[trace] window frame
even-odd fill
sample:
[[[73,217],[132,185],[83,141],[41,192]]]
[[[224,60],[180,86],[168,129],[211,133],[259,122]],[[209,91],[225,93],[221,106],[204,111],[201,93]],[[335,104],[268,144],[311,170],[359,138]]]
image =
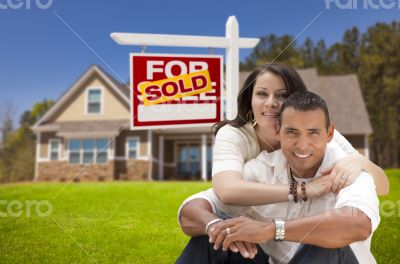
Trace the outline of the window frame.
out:
[[[95,138],[94,141],[94,160],[93,164],[107,164],[109,161],[109,151],[110,143],[108,138]],[[99,140],[105,140],[106,142],[106,147],[103,151],[103,148],[97,148],[97,141]],[[102,152],[106,154],[106,161],[104,162],[98,162],[98,160],[99,154]]]
[[[81,139],[81,155],[82,153],[81,160],[81,164],[87,165],[88,164],[95,164],[96,146],[96,139],[94,138],[85,138]],[[93,145],[91,149],[87,150],[85,149],[84,144],[85,140],[89,140],[93,141]],[[85,162],[85,154],[87,153],[91,153],[92,155],[92,157],[90,161],[89,162]]]
[[[60,161],[61,159],[61,139],[55,138],[50,138],[48,142],[48,160],[51,161]],[[51,158],[52,150],[52,142],[58,142],[57,156],[58,158],[54,160]]]
[[[68,140],[67,148],[68,150],[68,163],[71,164],[78,164],[78,165],[82,164],[83,159],[82,146],[82,139],[78,138],[71,138],[69,139]],[[72,140],[79,140],[79,150],[75,150],[71,151],[70,144]],[[70,157],[71,153],[78,153],[79,155],[79,162],[77,163],[72,163]]]
[[[140,137],[136,136],[131,136],[126,138],[125,149],[125,156],[126,160],[138,160],[140,156]],[[134,158],[130,158],[129,155],[130,148],[129,147],[129,140],[132,140],[130,139],[135,139],[137,141],[136,148],[136,157]]]
[[[103,149],[105,150],[99,149],[97,147],[97,141],[102,139],[106,141],[108,146],[108,143],[110,139],[106,137],[101,137],[97,138],[70,138],[67,145],[68,147],[68,159],[67,159],[69,164],[87,165],[90,164],[106,164],[108,163],[110,159],[109,154],[109,149],[107,148]],[[79,150],[75,150],[71,151],[70,146],[70,142],[73,140],[78,140],[80,144]],[[85,140],[93,140],[93,147],[91,151],[85,150],[84,148],[84,144],[83,144]],[[79,163],[71,163],[70,154],[73,153],[79,153]],[[84,163],[84,155],[85,153],[89,153],[92,152],[93,154],[92,162]],[[106,161],[104,162],[98,162],[97,155],[101,152],[105,153],[106,157]]]
[[[90,87],[86,89],[85,104],[85,115],[103,115],[103,112],[104,92],[102,87]],[[89,97],[90,91],[100,91],[100,101],[99,99],[100,108],[99,106],[100,109],[98,113],[93,113],[89,112]]]

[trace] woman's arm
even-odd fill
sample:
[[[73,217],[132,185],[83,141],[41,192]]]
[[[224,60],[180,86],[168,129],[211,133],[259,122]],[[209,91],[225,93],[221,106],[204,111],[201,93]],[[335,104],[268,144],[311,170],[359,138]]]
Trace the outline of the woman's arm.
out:
[[[340,182],[340,179],[342,176],[348,179],[347,185],[351,183],[360,173],[362,169],[363,170],[371,174],[374,178],[375,183],[376,187],[376,191],[378,195],[387,195],[389,191],[389,182],[386,174],[382,169],[367,158],[356,151],[344,136],[343,136],[335,129],[333,139],[345,153],[349,155],[349,156],[337,162],[334,167],[329,168],[320,173],[323,174],[331,174],[335,179],[332,186],[332,191],[337,192],[345,186],[345,182]]]
[[[341,160],[340,160],[332,167],[320,172],[324,175],[330,174],[334,180],[332,186],[332,192],[338,192],[342,188],[352,183],[354,180],[360,173],[363,170],[369,173],[373,176],[376,187],[376,191],[378,195],[387,195],[389,191],[389,182],[387,176],[383,170],[378,166],[372,162],[368,158],[356,152]],[[342,181],[339,179],[343,178],[347,179],[346,181]]]
[[[359,158],[361,164],[363,164],[362,166],[363,170],[371,174],[374,178],[376,189],[378,195],[387,195],[389,192],[389,182],[386,174],[383,169],[378,166],[367,158],[365,156],[358,154],[358,160]]]
[[[213,178],[213,188],[219,199],[225,204],[243,206],[252,206],[268,204],[280,203],[288,201],[289,188],[289,184],[269,184],[245,181],[239,173],[234,171],[226,171],[215,174]],[[311,198],[323,196],[331,191],[332,181],[331,177],[319,177],[319,178],[307,184],[307,196]],[[299,184],[297,188],[297,193],[300,198],[301,188]]]
[[[212,181],[214,191],[222,202],[226,204],[232,205],[247,206],[268,204],[284,202],[288,201],[288,197],[289,185],[281,184],[274,185],[245,181],[239,173],[235,171],[226,171],[224,172],[220,172],[213,176]]]

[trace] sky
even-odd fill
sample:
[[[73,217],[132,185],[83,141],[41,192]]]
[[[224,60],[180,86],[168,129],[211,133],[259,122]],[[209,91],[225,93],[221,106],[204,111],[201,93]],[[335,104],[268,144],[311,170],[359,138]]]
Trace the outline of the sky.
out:
[[[400,19],[400,0],[266,0],[203,0],[199,1],[185,0],[131,0],[4,0],[0,0],[0,111],[11,102],[15,106],[14,117],[15,122],[24,111],[31,109],[34,104],[46,98],[56,100],[93,64],[98,64],[118,80],[129,81],[129,70],[128,57],[130,52],[141,52],[142,46],[120,46],[109,37],[111,32],[121,32],[213,36],[224,36],[226,20],[233,14],[238,19],[240,37],[255,38],[269,34],[298,36],[296,43],[301,44],[308,36],[315,42],[323,38],[328,45],[340,41],[346,29],[356,26],[363,32],[369,27],[378,22],[391,22]],[[209,50],[204,48],[160,47],[146,47],[146,53],[163,53],[208,54]],[[242,49],[239,60],[243,61],[250,53],[252,49]],[[214,54],[226,54],[224,49],[214,49]],[[389,4],[396,1],[395,7],[386,7],[379,3]]]

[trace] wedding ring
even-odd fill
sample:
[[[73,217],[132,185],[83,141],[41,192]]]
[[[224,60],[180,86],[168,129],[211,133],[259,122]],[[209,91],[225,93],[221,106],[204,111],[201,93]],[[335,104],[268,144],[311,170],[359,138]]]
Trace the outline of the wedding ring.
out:
[[[227,228],[226,229],[226,234],[229,235],[231,234],[231,231],[229,227]]]
[[[341,176],[341,178],[339,179],[345,180],[347,178],[345,176]]]

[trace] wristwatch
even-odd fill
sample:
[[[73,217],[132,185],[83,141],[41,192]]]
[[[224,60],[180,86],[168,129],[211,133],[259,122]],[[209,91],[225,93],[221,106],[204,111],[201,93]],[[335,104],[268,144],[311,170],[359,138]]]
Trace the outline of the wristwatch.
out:
[[[284,221],[280,219],[273,219],[273,221],[275,224],[276,229],[275,236],[274,240],[280,242],[284,240],[285,234],[285,221]]]

